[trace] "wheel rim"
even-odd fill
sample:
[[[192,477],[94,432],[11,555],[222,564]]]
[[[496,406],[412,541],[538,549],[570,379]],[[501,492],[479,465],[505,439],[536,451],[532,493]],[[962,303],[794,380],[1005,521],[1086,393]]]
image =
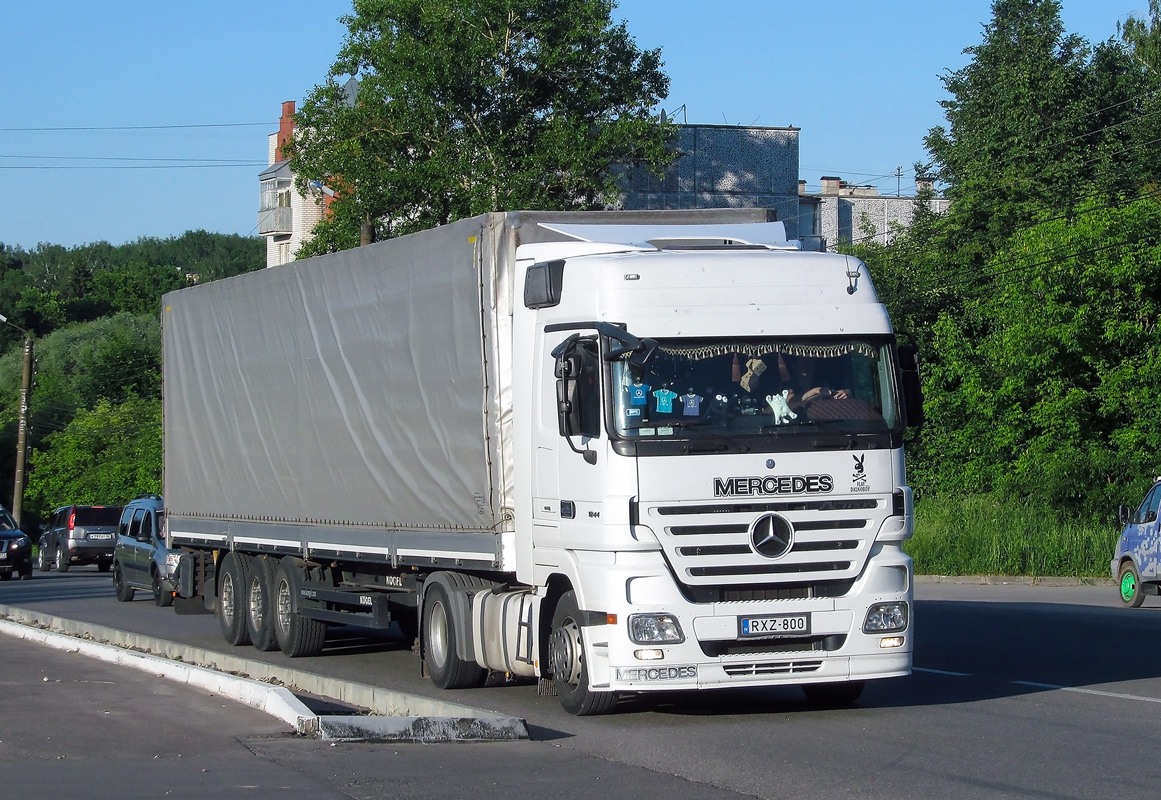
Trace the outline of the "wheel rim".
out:
[[[263,622],[262,593],[261,579],[257,576],[253,576],[250,583],[249,598],[249,606],[248,611],[254,630],[261,630]]]
[[[223,575],[221,589],[221,610],[223,619],[228,626],[232,625],[234,617],[234,591],[232,577],[229,572]]]
[[[561,625],[553,634],[550,642],[552,659],[553,673],[556,678],[566,684],[569,688],[574,689],[579,685],[583,659],[582,660],[581,631],[575,620],[570,617],[565,619]]]
[[[276,620],[280,630],[284,633],[289,631],[291,621],[292,607],[290,587],[286,581],[280,581],[276,590]]]
[[[446,607],[440,602],[434,602],[430,612],[426,641],[428,653],[433,663],[441,667],[447,663],[449,650]]]
[[[1122,600],[1126,602],[1132,601],[1136,593],[1137,587],[1136,577],[1131,570],[1126,570],[1121,579],[1120,588]]]

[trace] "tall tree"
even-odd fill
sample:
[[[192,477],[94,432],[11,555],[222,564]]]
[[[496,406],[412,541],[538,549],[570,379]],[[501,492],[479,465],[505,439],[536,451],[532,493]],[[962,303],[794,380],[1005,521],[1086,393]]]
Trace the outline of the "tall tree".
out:
[[[649,112],[669,91],[658,50],[639,50],[624,24],[612,23],[612,0],[354,0],[354,14],[343,18],[349,33],[326,81],[310,93],[297,116],[297,135],[287,148],[302,191],[316,179],[338,192],[327,216],[302,254],[341,249],[359,243],[359,224],[372,222],[380,236],[392,236],[492,210],[525,209],[601,209],[619,198],[612,167],[619,164],[665,165],[670,158],[671,128]],[[360,78],[356,96],[338,79],[350,75]]]

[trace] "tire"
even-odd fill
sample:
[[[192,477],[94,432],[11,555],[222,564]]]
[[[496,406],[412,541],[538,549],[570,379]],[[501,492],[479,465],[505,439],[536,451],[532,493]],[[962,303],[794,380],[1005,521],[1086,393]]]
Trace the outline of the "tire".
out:
[[[47,573],[51,568],[52,562],[49,558],[49,552],[47,547],[39,547],[38,550],[38,564],[37,564],[39,571]]]
[[[487,677],[487,671],[474,662],[469,662],[461,658],[456,648],[457,634],[460,625],[469,623],[458,618],[447,589],[441,582],[432,583],[424,596],[422,625],[425,662],[433,684],[442,689],[458,689],[482,686]]]
[[[865,687],[865,681],[852,681],[851,682],[806,684],[801,687],[808,701],[817,706],[829,708],[849,706],[855,703],[862,693]]]
[[[1130,560],[1126,560],[1121,566],[1118,573],[1119,596],[1122,604],[1127,607],[1138,608],[1143,604],[1145,597],[1139,573],[1134,563]]]
[[[62,547],[58,547],[56,553],[55,565],[57,572],[64,573],[68,571],[70,567],[70,564],[66,553],[66,549]]]
[[[229,645],[238,646],[249,644],[250,640],[246,622],[246,611],[245,594],[249,578],[250,556],[230,551],[223,559],[221,577],[218,589],[217,616],[223,637]]]
[[[13,572],[10,570],[6,570],[1,572],[0,573],[0,581],[6,581],[11,580]]]
[[[111,562],[107,561],[99,561],[97,565],[98,567],[98,572],[105,573],[109,572],[111,566]]]
[[[299,589],[303,582],[296,562],[291,558],[283,558],[275,571],[271,591],[271,625],[278,646],[286,656],[293,658],[318,655],[322,650],[326,640],[327,628],[325,623],[302,616],[296,609]]]
[[[154,570],[152,576],[152,593],[155,604],[159,607],[168,607],[172,605],[173,601],[173,592],[165,590],[158,572]]]
[[[553,681],[559,701],[567,712],[575,716],[599,715],[609,713],[617,704],[618,696],[615,692],[590,692],[587,661],[581,631],[581,616],[575,592],[570,590],[560,597],[553,616],[551,637],[549,642]]]
[[[113,567],[113,584],[117,600],[121,602],[128,602],[133,600],[136,591],[125,581],[123,571],[120,563],[115,563]]]
[[[246,620],[249,636],[254,647],[260,651],[270,651],[279,648],[272,620],[272,608],[273,572],[276,568],[276,560],[265,557],[252,558],[250,573],[245,594]]]
[[[30,562],[20,573],[20,580],[31,580],[32,576],[33,568]]]

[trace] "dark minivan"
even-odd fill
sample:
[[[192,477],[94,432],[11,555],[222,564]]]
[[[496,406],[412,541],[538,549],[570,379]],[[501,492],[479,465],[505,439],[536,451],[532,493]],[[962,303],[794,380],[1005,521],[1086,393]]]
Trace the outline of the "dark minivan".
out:
[[[113,558],[117,527],[121,514],[121,506],[68,505],[54,511],[49,527],[39,538],[39,570],[46,573],[52,565],[60,572],[67,572],[72,565],[96,564],[100,572],[106,572],[110,569]]]

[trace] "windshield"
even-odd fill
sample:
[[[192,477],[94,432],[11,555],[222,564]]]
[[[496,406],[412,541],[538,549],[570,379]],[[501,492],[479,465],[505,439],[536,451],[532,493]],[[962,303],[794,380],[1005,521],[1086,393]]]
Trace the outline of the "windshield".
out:
[[[893,374],[892,343],[884,337],[799,339],[791,338],[731,340],[705,339],[661,340],[654,360],[643,371],[622,360],[612,363],[615,432],[623,438],[664,438],[687,439],[718,436],[791,435],[822,429],[839,434],[884,433],[897,429],[901,422]]]

